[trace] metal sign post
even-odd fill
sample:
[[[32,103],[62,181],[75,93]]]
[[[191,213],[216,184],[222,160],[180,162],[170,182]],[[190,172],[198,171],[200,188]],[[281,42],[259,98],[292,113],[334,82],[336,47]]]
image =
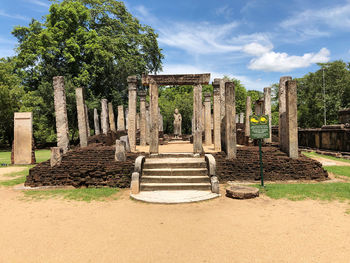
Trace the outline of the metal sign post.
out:
[[[269,124],[269,116],[267,115],[251,115],[249,119],[250,121],[250,137],[253,139],[258,139],[259,143],[259,154],[260,168],[261,186],[264,187],[263,171],[262,150],[262,139],[271,137],[270,136],[269,129],[270,129]]]

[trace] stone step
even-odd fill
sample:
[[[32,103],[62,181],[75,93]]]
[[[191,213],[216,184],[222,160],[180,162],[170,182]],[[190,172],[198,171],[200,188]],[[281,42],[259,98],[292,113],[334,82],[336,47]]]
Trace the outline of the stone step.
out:
[[[141,191],[148,191],[167,190],[210,190],[211,188],[211,184],[209,183],[141,183],[140,185]]]
[[[144,164],[144,169],[148,169],[167,168],[206,168],[206,163],[204,158],[150,158],[146,160]]]
[[[180,153],[174,152],[176,153],[168,153],[150,154],[149,157],[146,159],[151,158],[184,158],[188,157],[193,158],[203,158],[203,156],[198,155],[200,154],[188,153]]]
[[[147,168],[149,169],[143,169],[142,176],[191,176],[199,176],[208,175],[208,171],[207,168],[163,168],[151,169]]]
[[[210,181],[209,177],[207,176],[144,176],[142,177],[141,178],[141,183],[209,183]]]

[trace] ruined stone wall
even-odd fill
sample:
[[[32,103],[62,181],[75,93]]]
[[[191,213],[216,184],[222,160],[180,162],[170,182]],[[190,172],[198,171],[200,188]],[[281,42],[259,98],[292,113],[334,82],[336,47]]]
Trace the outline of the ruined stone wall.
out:
[[[65,154],[62,159],[62,163],[58,166],[50,167],[50,160],[40,163],[29,171],[25,185],[33,187],[42,186],[63,186],[86,187],[101,187],[106,186],[113,187],[126,188],[130,187],[131,175],[134,169],[134,164],[136,157],[140,154],[130,153],[126,154],[127,158],[125,162],[116,162],[114,159],[115,147],[111,146],[101,146],[91,145],[84,148],[78,148],[70,151]]]
[[[276,147],[263,147],[263,157],[264,179],[268,181],[283,180],[325,180],[328,176],[327,172],[323,169],[321,163],[301,155],[298,159],[294,159],[290,158]],[[245,181],[260,180],[259,156],[258,147],[243,147],[237,149],[237,159],[227,160],[224,152],[213,154],[217,163],[217,173],[220,183],[222,183],[233,180]]]

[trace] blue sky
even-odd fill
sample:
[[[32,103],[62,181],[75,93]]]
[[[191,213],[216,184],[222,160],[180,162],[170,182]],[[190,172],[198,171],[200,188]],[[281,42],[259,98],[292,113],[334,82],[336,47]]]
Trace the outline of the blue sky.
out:
[[[129,0],[124,2],[129,11],[143,23],[152,26],[159,35],[159,44],[165,56],[163,74],[190,73],[203,73],[210,72],[213,78],[225,75],[239,79],[247,88],[260,90],[279,81],[280,76],[289,75],[293,77],[300,77],[319,68],[316,63],[340,59],[350,62],[350,0],[320,0],[316,1],[300,0],[291,1],[271,0],[242,1],[238,0],[178,0],[174,1],[156,0]],[[46,0],[0,0],[0,57],[13,55],[16,42],[10,32],[15,25],[27,25],[32,17],[39,20],[47,13],[50,2]]]

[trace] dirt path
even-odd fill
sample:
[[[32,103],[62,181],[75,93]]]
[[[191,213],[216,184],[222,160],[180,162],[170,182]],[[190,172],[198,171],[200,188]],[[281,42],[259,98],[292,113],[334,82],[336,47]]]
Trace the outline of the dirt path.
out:
[[[0,181],[3,181],[18,178],[16,177],[21,177],[19,176],[15,177],[11,177],[7,176],[8,174],[22,171],[28,168],[26,167],[4,167],[0,168]]]
[[[295,202],[284,200],[272,200],[265,197],[244,201],[234,200],[223,197],[210,201],[200,203],[180,205],[159,205],[147,204],[130,200],[128,190],[123,191],[119,200],[106,202],[95,202],[89,203],[58,200],[24,201],[19,199],[23,194],[7,188],[0,188],[0,262],[156,262],[310,262],[349,262],[350,254],[350,215],[344,212],[350,208],[348,203],[308,201]]]
[[[333,160],[322,157],[310,157],[313,159],[320,162],[323,166],[350,166],[350,163],[341,161]]]

